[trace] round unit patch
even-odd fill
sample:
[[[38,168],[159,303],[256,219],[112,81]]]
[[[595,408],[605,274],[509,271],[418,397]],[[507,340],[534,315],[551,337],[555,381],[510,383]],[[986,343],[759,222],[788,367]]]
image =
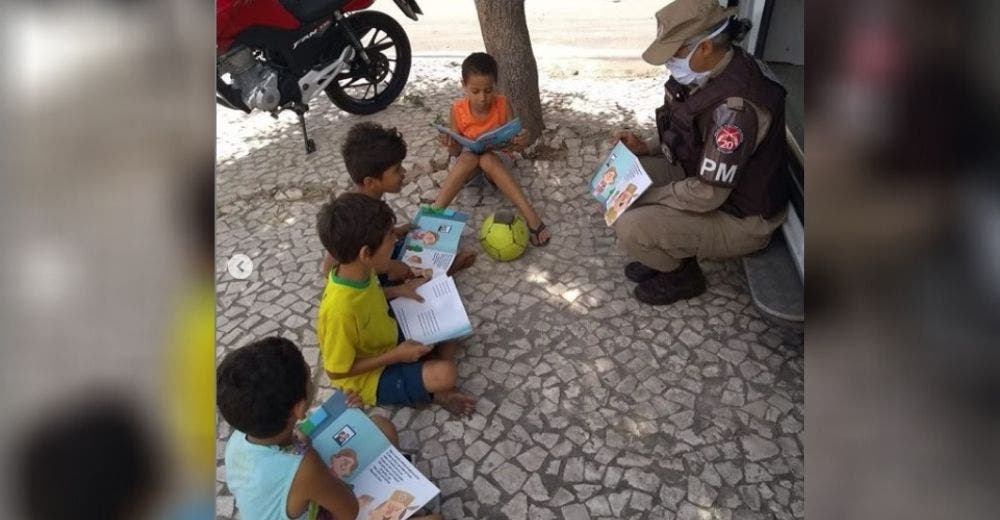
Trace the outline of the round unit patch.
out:
[[[720,152],[728,154],[733,152],[739,147],[743,140],[743,134],[740,128],[734,125],[726,124],[718,128],[714,135],[715,143],[717,148]]]

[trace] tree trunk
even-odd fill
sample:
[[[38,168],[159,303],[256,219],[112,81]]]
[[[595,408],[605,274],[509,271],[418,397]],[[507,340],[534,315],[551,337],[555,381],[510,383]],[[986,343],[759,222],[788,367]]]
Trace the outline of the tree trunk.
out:
[[[475,0],[486,52],[495,58],[499,67],[499,90],[508,96],[515,116],[519,117],[524,127],[529,132],[529,143],[533,143],[539,136],[543,127],[543,122],[538,83],[537,67],[525,18],[524,0]]]

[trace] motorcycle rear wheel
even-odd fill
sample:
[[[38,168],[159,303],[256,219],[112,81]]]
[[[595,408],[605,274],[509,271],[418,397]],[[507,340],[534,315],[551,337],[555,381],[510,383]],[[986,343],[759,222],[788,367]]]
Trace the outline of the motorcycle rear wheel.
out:
[[[348,70],[340,74],[325,90],[328,97],[339,108],[350,113],[364,115],[376,113],[388,107],[401,93],[408,78],[412,59],[410,43],[404,30],[392,17],[377,11],[363,11],[349,17],[348,22],[370,59],[370,64],[366,64],[360,55],[356,55]]]

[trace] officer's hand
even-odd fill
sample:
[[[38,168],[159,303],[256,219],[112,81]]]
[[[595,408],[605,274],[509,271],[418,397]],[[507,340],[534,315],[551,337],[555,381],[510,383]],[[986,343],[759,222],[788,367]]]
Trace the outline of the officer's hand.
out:
[[[637,155],[648,155],[649,151],[645,142],[634,133],[630,131],[619,131],[614,137],[613,141],[620,141],[632,152]]]

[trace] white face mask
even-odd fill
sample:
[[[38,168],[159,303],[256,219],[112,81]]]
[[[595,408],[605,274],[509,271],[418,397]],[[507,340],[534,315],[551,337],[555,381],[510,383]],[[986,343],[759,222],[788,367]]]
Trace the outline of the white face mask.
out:
[[[665,66],[669,72],[671,77],[683,85],[702,84],[711,71],[699,72],[693,71],[690,66],[690,59],[697,47],[696,44],[693,50],[684,58],[671,57],[665,64]]]
[[[671,76],[682,85],[703,84],[710,74],[711,71],[697,72],[690,68],[690,60],[694,53],[702,42],[709,40],[719,35],[729,26],[728,22],[714,32],[694,44],[692,49],[685,58],[670,57],[665,64],[665,65]]]

